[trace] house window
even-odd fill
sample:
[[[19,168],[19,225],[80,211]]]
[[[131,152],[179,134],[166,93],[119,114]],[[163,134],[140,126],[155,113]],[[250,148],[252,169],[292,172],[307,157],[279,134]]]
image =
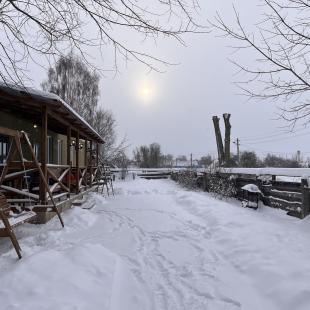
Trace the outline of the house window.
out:
[[[3,137],[0,136],[0,163],[4,163],[7,157],[9,145],[9,142],[7,138]]]
[[[63,142],[62,140],[58,140],[57,143],[57,161],[58,165],[61,165],[62,163],[63,146]]]
[[[53,149],[52,138],[53,137],[49,136],[47,138],[47,163],[50,164],[52,163],[53,157]]]
[[[34,152],[37,159],[39,155],[39,144],[38,143],[34,143],[33,148],[34,148]]]

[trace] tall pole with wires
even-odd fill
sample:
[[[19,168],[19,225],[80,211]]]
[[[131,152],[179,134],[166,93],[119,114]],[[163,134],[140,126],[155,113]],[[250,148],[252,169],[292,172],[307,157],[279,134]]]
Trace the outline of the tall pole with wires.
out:
[[[193,169],[193,165],[192,152],[190,155],[190,159],[191,171]]]

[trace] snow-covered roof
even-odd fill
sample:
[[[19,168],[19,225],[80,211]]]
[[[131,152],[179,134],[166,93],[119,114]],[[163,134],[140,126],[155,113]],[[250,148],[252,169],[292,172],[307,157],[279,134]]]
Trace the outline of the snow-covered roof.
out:
[[[8,94],[20,98],[25,97],[29,98],[29,96],[34,99],[37,103],[46,104],[53,107],[57,109],[60,118],[62,110],[69,113],[79,125],[81,125],[85,131],[90,134],[96,140],[101,143],[105,143],[103,139],[92,126],[73,109],[73,108],[57,95],[52,93],[46,92],[28,87],[2,83],[0,81],[0,91],[3,91]],[[62,107],[59,109],[59,105]]]

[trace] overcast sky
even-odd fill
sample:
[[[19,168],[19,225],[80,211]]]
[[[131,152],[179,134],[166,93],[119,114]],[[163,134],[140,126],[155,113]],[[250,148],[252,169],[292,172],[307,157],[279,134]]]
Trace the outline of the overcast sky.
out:
[[[144,65],[134,62],[120,64],[120,72],[116,76],[108,73],[101,80],[101,103],[103,107],[112,110],[118,123],[119,137],[126,135],[130,146],[127,155],[132,156],[132,151],[136,146],[158,142],[162,147],[162,152],[177,155],[193,153],[194,159],[209,153],[216,155],[216,146],[213,129],[212,116],[216,115],[220,116],[224,113],[231,113],[232,133],[233,139],[239,137],[241,141],[241,150],[254,150],[261,154],[272,152],[290,156],[298,150],[302,151],[307,158],[309,150],[307,133],[310,129],[291,134],[291,138],[287,140],[285,136],[273,137],[273,132],[278,133],[284,124],[281,120],[276,120],[278,111],[274,103],[248,102],[246,98],[238,95],[239,91],[233,83],[241,77],[236,76],[237,69],[229,62],[228,57],[238,57],[238,55],[231,55],[232,51],[228,46],[232,43],[223,38],[218,38],[214,32],[210,34],[192,35],[186,37],[186,48],[176,42],[167,39],[158,41],[156,45],[146,42],[138,42],[137,48],[150,52],[171,62],[180,64],[166,68],[166,73],[150,72]],[[213,17],[217,9],[229,22],[234,23],[232,3],[226,0],[216,1],[209,1],[203,0],[202,6],[201,17],[205,19]],[[247,1],[240,0],[235,3],[245,24],[249,25],[259,18],[260,9],[256,5],[258,0]],[[109,68],[113,59],[111,50],[107,49],[103,60],[95,51],[91,51],[95,63],[101,68]],[[30,70],[36,88],[40,85],[46,74],[42,68],[35,67]],[[256,56],[250,52],[239,56],[254,61]],[[231,151],[236,152],[234,144]],[[304,135],[298,138],[294,135]],[[126,37],[129,43],[131,38]]]

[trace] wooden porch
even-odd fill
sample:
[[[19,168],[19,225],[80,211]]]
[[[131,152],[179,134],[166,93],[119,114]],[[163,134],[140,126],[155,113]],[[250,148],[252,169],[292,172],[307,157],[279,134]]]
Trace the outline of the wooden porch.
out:
[[[17,211],[30,209],[38,214],[38,222],[46,222],[50,217],[49,213],[54,213],[53,205],[62,209],[78,197],[99,185],[100,178],[99,157],[99,147],[105,142],[92,127],[56,95],[29,90],[26,92],[22,89],[0,85],[0,135],[7,144],[2,152],[3,163],[0,164],[0,192],[4,194],[12,209]],[[51,162],[51,150],[56,146],[49,144],[49,138],[50,133],[61,136],[65,143],[64,150],[56,150],[63,157],[60,163]],[[4,126],[7,115],[15,118],[16,122],[11,123],[10,127]],[[35,141],[38,142],[35,149]]]

